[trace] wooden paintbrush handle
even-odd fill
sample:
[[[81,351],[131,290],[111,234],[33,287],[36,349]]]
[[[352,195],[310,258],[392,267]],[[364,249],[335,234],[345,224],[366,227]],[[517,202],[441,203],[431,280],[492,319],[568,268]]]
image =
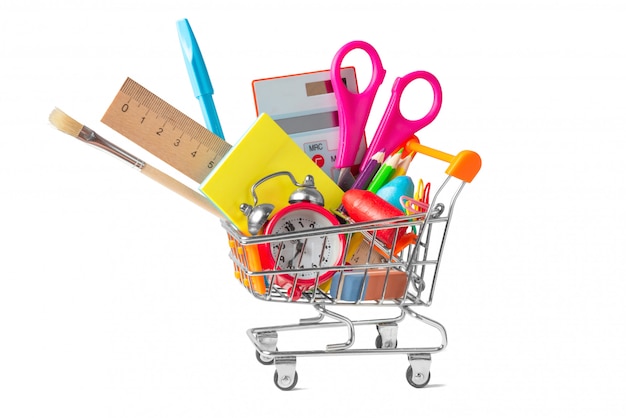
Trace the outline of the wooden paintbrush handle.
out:
[[[216,216],[222,217],[221,213],[210,202],[207,198],[203,197],[200,193],[195,191],[182,183],[152,166],[147,164],[140,170],[143,174],[152,179],[176,193],[192,202]]]

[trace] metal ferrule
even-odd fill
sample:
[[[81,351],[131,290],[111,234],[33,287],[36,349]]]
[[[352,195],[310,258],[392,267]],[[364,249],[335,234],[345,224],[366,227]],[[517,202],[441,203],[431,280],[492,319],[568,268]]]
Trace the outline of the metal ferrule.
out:
[[[101,149],[111,154],[130,165],[140,170],[141,170],[145,167],[146,163],[119,147],[108,141],[91,129],[85,126],[83,126],[78,136],[78,138],[89,144]]]

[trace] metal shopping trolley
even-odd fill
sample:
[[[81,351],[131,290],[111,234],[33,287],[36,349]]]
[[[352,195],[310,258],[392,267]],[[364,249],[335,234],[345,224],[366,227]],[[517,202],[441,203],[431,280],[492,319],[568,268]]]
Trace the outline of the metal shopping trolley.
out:
[[[346,216],[339,225],[253,236],[247,236],[227,221],[221,222],[229,237],[230,253],[236,276],[254,298],[269,302],[311,305],[317,315],[292,324],[251,328],[246,332],[255,347],[257,360],[265,365],[275,365],[274,382],[281,390],[291,390],[297,385],[296,358],[306,356],[407,354],[409,363],[405,376],[409,384],[419,388],[427,385],[430,379],[431,354],[443,350],[448,343],[444,325],[417,312],[415,308],[425,308],[432,304],[444,248],[455,203],[465,184],[471,182],[480,169],[481,158],[471,150],[452,155],[418,144],[415,151],[449,163],[445,177],[428,204],[416,208],[405,216],[356,223]],[[324,329],[339,328],[347,330],[348,340],[328,344],[318,349],[294,349],[278,348],[278,335],[286,332]],[[398,345],[398,326],[405,319],[415,320],[437,334],[438,344],[406,347]],[[395,313],[381,318],[351,319],[352,315],[337,312],[345,307],[349,310],[365,307],[388,307]],[[371,347],[360,348],[355,346],[356,328],[375,327],[377,335]],[[277,251],[289,259],[287,263],[268,265],[260,254],[264,251]],[[331,263],[322,263],[331,244],[341,246],[338,259]],[[305,266],[298,262],[308,247],[321,253],[312,255],[314,262]]]

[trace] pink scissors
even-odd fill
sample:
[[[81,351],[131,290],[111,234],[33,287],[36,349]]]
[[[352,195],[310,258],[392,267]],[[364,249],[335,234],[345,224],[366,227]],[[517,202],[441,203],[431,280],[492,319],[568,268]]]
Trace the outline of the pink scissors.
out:
[[[383,67],[377,51],[369,44],[363,41],[351,41],[339,49],[332,61],[330,74],[331,82],[337,101],[340,133],[339,148],[335,164],[337,168],[351,167],[355,164],[360,142],[378,89],[383,81],[386,71]],[[361,162],[361,168],[376,152],[384,150],[386,156],[393,152],[412,135],[433,121],[441,108],[442,94],[440,83],[431,73],[424,71],[416,71],[396,79],[393,85],[391,97],[380,123]],[[342,61],[348,53],[356,49],[361,49],[368,54],[372,63],[372,77],[366,89],[360,93],[350,92],[342,82],[340,72]],[[426,115],[419,119],[413,120],[405,119],[400,110],[400,100],[403,93],[408,84],[417,79],[423,79],[431,85],[434,95],[434,99],[431,108]]]

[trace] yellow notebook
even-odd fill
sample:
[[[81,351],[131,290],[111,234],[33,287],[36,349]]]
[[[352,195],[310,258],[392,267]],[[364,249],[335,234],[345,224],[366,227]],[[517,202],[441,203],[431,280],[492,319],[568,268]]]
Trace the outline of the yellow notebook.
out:
[[[269,115],[262,113],[247,132],[243,136],[220,161],[201,184],[200,189],[223,214],[231,222],[243,233],[248,235],[247,218],[239,209],[242,203],[254,204],[251,189],[255,182],[268,175],[280,171],[290,171],[299,183],[303,182],[306,175],[313,175],[316,187],[325,198],[325,207],[329,210],[334,210],[340,206],[343,192],[326,173],[313,162],[307,155],[282,129]],[[259,203],[272,203],[275,207],[273,213],[288,205],[289,196],[296,188],[287,176],[279,176],[263,183],[255,189]]]

